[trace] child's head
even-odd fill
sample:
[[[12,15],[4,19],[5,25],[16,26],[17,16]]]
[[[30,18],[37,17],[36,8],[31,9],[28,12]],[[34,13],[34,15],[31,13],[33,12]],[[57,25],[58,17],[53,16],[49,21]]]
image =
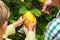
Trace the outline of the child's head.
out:
[[[10,13],[9,8],[3,3],[4,2],[0,0],[0,35],[1,37],[4,33],[6,29],[7,23],[7,21],[9,17]]]

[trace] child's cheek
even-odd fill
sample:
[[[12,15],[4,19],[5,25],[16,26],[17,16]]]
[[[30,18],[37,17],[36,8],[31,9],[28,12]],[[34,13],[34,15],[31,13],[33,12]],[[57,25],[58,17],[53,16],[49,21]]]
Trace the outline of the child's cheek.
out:
[[[3,32],[5,33],[7,28],[7,22],[5,22],[2,27]]]

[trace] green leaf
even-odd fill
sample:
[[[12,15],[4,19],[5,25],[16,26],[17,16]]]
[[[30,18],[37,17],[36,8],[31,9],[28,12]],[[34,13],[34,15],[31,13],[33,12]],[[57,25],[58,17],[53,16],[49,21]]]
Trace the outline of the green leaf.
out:
[[[27,10],[25,6],[24,6],[20,8],[19,12],[21,15],[24,14]]]
[[[36,8],[34,8],[30,11],[36,16],[39,17],[41,14],[40,10]]]
[[[57,7],[53,6],[54,7],[51,7],[49,11],[50,11],[50,13],[54,16],[52,17],[56,17],[56,16],[59,10]]]

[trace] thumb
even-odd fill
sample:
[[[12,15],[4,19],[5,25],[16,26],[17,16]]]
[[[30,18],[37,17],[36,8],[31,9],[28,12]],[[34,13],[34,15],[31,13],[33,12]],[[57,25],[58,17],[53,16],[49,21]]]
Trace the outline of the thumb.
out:
[[[23,24],[23,29],[26,35],[27,31],[28,33],[28,28],[24,25]]]

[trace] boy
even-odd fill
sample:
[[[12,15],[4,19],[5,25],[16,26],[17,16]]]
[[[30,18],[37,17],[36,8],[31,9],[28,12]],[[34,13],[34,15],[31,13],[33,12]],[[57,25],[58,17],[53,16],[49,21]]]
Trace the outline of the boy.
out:
[[[6,38],[7,36],[12,34],[15,33],[15,28],[23,23],[24,19],[22,18],[22,16],[14,23],[8,26],[7,26],[7,22],[10,15],[10,11],[9,11],[9,8],[3,3],[3,1],[0,0],[0,40],[3,40],[2,36],[3,36],[3,34],[4,34],[4,38]],[[7,31],[6,30],[7,30]],[[5,34],[4,33],[5,33]],[[7,34],[7,35],[6,35]]]

